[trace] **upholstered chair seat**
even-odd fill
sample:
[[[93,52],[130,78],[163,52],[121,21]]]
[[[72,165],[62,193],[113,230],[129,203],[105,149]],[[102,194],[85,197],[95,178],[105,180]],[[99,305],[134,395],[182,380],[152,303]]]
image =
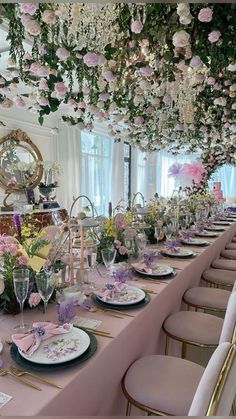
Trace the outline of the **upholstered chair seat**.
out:
[[[221,256],[224,258],[229,259],[236,260],[236,250],[229,250],[225,249],[221,251]]]
[[[205,270],[202,275],[202,279],[203,279],[208,282],[217,286],[224,286],[230,288],[228,289],[232,289],[236,279],[236,273],[233,271],[228,270],[224,269],[218,269],[210,268],[206,270]],[[223,260],[225,259],[221,259],[219,260]],[[225,261],[228,262],[230,261]]]
[[[225,247],[225,249],[230,250],[235,250],[236,252],[236,242],[232,242],[228,243]]]
[[[232,242],[235,242],[236,244],[236,236],[232,238]]]
[[[225,312],[226,310],[228,301],[231,293],[227,290],[203,287],[193,287],[186,291],[183,297],[183,301],[189,306],[195,307],[195,310],[199,308],[204,310],[211,311],[215,312],[216,311],[220,312],[221,311]]]
[[[220,258],[213,260],[213,263],[212,261],[211,265],[213,268],[227,270],[236,271],[236,260],[231,260]]]

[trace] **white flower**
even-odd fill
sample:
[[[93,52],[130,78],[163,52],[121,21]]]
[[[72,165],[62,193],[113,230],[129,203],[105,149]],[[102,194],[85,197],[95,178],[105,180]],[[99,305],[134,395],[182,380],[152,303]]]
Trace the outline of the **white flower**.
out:
[[[173,36],[172,42],[173,40],[173,45],[176,47],[185,47],[189,45],[190,41],[190,36],[186,31],[182,30],[181,31],[177,31]]]
[[[227,70],[232,72],[236,71],[236,63],[232,64],[229,64],[227,68]]]
[[[219,98],[214,99],[213,103],[216,105],[222,106],[226,106],[227,100],[226,102],[226,98],[221,97]]]

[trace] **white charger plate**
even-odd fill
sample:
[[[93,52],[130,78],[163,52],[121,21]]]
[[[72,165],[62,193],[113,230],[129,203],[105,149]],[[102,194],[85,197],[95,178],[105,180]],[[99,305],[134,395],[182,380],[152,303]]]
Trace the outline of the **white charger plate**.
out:
[[[21,356],[31,362],[40,364],[49,365],[53,365],[63,363],[74,359],[78,357],[84,353],[88,348],[90,344],[90,338],[87,333],[80,329],[75,327],[71,331],[71,332],[54,336],[44,341],[42,341],[38,349],[30,356],[24,353],[19,349],[18,350]]]
[[[185,249],[179,248],[176,252],[172,251],[166,249],[165,251],[163,248],[163,252],[165,255],[177,257],[188,257],[196,255],[196,253],[190,249]]]
[[[213,232],[214,231],[203,231],[201,232],[197,232],[193,233],[197,236],[202,237],[210,237],[208,238],[212,237],[213,238],[218,237],[218,234]]]
[[[174,269],[170,266],[163,264],[157,264],[150,267],[151,271],[152,272],[146,272],[137,268],[138,267],[133,266],[134,270],[139,273],[144,275],[157,277],[162,276],[164,276],[172,274],[174,271]]]
[[[181,242],[185,244],[194,245],[206,245],[210,243],[205,240],[203,240],[195,238],[192,238],[188,239],[181,239]]]
[[[221,226],[219,225],[226,226],[230,225],[230,223],[226,221],[220,220],[218,221],[213,221],[212,224],[217,226],[217,225]]]
[[[136,304],[141,301],[145,298],[145,292],[141,289],[140,288],[129,285],[127,285],[126,289],[120,293],[116,293],[115,297],[114,299],[110,298],[106,298],[106,301],[104,301],[103,297],[99,296],[95,293],[96,297],[104,303],[108,303],[110,305],[122,305],[120,306]]]
[[[213,231],[220,232],[225,230],[224,226],[218,226],[214,225],[210,227],[206,227],[204,228],[208,231]]]

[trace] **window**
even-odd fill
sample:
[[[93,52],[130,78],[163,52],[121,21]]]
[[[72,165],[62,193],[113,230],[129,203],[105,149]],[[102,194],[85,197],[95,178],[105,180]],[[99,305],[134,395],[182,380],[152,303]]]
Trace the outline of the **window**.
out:
[[[131,146],[126,142],[124,142],[124,198],[125,202],[129,202],[131,195]]]
[[[94,205],[95,209],[98,214],[106,214],[109,200],[109,187],[111,168],[111,156],[112,142],[109,138],[102,135],[91,133],[81,132],[82,163],[81,178],[81,188],[82,194],[86,195],[90,198]],[[83,205],[89,205],[85,198],[83,201]]]

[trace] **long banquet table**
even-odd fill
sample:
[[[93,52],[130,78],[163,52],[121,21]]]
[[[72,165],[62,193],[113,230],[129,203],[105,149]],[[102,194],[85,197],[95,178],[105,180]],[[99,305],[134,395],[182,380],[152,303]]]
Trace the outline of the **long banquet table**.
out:
[[[164,335],[161,327],[166,317],[180,308],[183,293],[189,288],[199,283],[202,272],[209,267],[213,259],[219,257],[220,252],[236,233],[236,223],[233,223],[215,239],[209,239],[210,243],[209,247],[193,247],[198,253],[195,258],[182,260],[176,259],[164,259],[160,262],[167,263],[179,268],[176,277],[165,282],[149,280],[138,276],[135,285],[143,285],[147,288],[152,289],[157,294],[150,294],[151,298],[150,303],[141,308],[128,311],[135,317],[116,318],[107,313],[86,311],[78,307],[78,315],[95,319],[102,320],[101,329],[111,332],[113,339],[97,336],[98,347],[96,352],[92,357],[82,364],[52,373],[41,374],[62,385],[63,389],[59,390],[47,385],[40,385],[43,391],[38,391],[20,383],[9,376],[0,377],[0,391],[13,396],[12,400],[1,408],[1,416],[37,416],[62,415],[70,416],[85,415],[89,416],[124,415],[126,402],[121,389],[121,381],[124,374],[130,364],[140,357],[147,354],[164,353]],[[0,315],[0,336],[4,338],[9,337],[13,332],[13,328],[17,321],[17,316]],[[32,310],[25,310],[25,320],[30,322],[42,320],[42,313],[37,308]],[[5,343],[3,353],[4,367],[13,363],[10,357],[9,346]],[[51,320],[56,319],[55,304],[50,304],[46,316]],[[172,344],[172,353],[178,355],[180,348]]]

